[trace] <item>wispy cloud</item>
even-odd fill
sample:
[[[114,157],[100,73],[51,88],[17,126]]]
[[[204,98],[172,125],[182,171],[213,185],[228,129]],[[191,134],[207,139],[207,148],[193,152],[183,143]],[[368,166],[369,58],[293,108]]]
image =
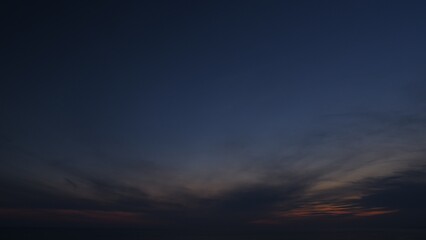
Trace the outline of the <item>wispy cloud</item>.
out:
[[[383,215],[412,217],[417,216],[414,209],[423,209],[422,205],[415,205],[400,196],[412,195],[418,199],[423,197],[425,169],[413,170],[425,164],[426,119],[421,115],[359,115],[332,116],[328,121],[335,121],[334,117],[350,120],[338,121],[340,125],[311,134],[289,145],[285,145],[272,151],[249,151],[253,144],[226,146],[225,150],[219,150],[211,155],[218,158],[222,156],[233,164],[227,164],[223,159],[209,167],[189,168],[184,164],[176,168],[149,161],[142,161],[117,165],[103,165],[100,160],[94,166],[53,160],[36,154],[26,154],[27,158],[38,158],[33,164],[41,167],[27,170],[22,174],[7,174],[1,178],[1,208],[18,217],[27,218],[25,211],[46,211],[44,216],[65,215],[80,215],[84,218],[97,219],[115,219],[116,212],[142,224],[152,222],[173,225],[200,224],[214,225],[257,224],[263,223],[286,224],[293,219],[330,218],[343,218],[347,219],[372,218]],[[21,156],[18,150],[8,149],[17,157]],[[10,164],[15,170],[23,166]],[[45,171],[32,174],[36,169]]]

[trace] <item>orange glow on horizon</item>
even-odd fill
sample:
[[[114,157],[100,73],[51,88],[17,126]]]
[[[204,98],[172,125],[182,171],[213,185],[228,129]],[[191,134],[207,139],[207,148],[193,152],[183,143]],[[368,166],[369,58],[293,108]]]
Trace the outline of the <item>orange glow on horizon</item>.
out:
[[[331,216],[348,216],[363,217],[376,216],[386,214],[391,214],[399,211],[397,210],[392,210],[381,208],[363,208],[359,206],[347,204],[335,204],[313,203],[315,204],[310,204],[294,209],[277,213],[276,216],[280,217],[289,218],[304,218],[308,217]]]
[[[361,217],[365,217],[381,215],[395,213],[399,211],[397,210],[369,210],[371,211],[360,212],[355,214],[355,216]]]

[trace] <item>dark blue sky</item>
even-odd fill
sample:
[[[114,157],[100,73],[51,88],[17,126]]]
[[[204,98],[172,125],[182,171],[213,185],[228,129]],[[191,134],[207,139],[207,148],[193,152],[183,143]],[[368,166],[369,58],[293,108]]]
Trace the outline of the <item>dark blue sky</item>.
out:
[[[196,223],[210,225],[287,225],[302,221],[318,226],[317,217],[329,219],[328,226],[334,226],[337,219],[359,224],[426,226],[424,222],[414,221],[416,213],[426,213],[425,205],[420,203],[425,190],[426,92],[426,4],[422,1],[128,1],[103,1],[87,3],[10,1],[4,5],[2,17],[5,27],[1,41],[2,85],[1,90],[0,167],[0,218],[14,217],[17,225],[43,219],[48,225],[55,221],[67,224],[116,223],[118,218],[128,219],[123,224],[136,225]],[[403,199],[402,186],[414,196],[419,196],[415,210],[407,208],[404,202],[387,204],[382,198]],[[70,215],[80,216],[83,222],[71,220]]]

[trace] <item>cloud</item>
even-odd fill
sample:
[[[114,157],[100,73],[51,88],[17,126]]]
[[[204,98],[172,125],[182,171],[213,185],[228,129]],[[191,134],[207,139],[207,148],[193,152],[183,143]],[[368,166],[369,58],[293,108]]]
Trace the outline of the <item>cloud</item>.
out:
[[[365,183],[365,187],[371,189],[371,193],[358,200],[357,203],[363,206],[370,207],[381,207],[398,210],[399,212],[395,219],[393,219],[394,223],[397,221],[404,224],[425,227],[424,223],[426,222],[426,205],[424,204],[426,201],[426,167],[423,167],[416,170],[405,171],[390,177],[379,179],[373,179]]]
[[[349,118],[349,121],[338,121],[341,125],[315,132],[290,145],[285,145],[272,151],[250,151],[256,144],[238,144],[219,149],[215,157],[225,154],[227,158],[211,168],[186,168],[184,162],[180,168],[173,168],[151,161],[124,161],[109,159],[105,163],[98,159],[90,164],[80,161],[44,160],[49,158],[34,154],[26,154],[26,158],[38,158],[33,164],[43,167],[31,169],[21,174],[7,174],[0,179],[1,193],[0,208],[23,217],[29,216],[19,213],[43,210],[48,212],[47,217],[53,217],[55,210],[59,214],[77,213],[82,216],[107,216],[122,213],[127,216],[142,216],[139,224],[157,223],[166,226],[233,226],[271,224],[288,225],[292,221],[308,221],[319,218],[336,223],[337,219],[352,222],[362,218],[377,219],[384,215],[388,219],[405,218],[407,222],[422,213],[423,189],[424,170],[412,170],[425,163],[425,144],[426,120],[422,115],[399,115],[361,114],[356,117],[347,115],[338,117]],[[16,157],[22,156],[17,149]],[[411,196],[407,200],[403,196]],[[131,218],[136,221],[139,217]]]

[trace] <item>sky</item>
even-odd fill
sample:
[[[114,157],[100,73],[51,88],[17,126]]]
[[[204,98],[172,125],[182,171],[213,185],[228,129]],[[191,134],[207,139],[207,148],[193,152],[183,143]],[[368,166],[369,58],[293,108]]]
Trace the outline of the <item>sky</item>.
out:
[[[424,1],[270,1],[97,1],[89,2],[61,1],[6,1],[2,7],[1,71],[0,106],[0,226],[109,226],[114,227],[236,229],[266,228],[270,229],[345,228],[426,228],[426,66],[426,5]]]

